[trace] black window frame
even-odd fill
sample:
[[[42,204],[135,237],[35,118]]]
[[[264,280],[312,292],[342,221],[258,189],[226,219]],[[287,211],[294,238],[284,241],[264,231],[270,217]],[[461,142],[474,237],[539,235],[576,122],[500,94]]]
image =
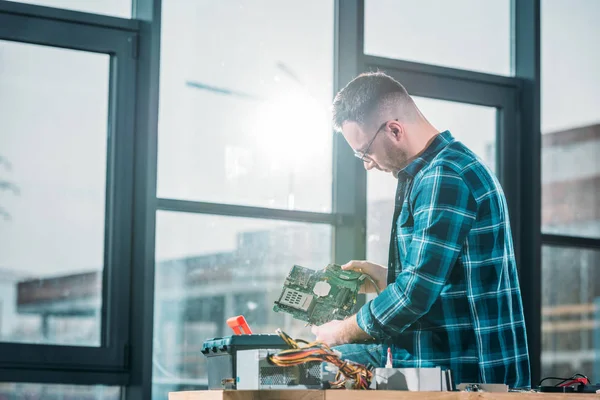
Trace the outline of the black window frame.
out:
[[[511,54],[511,67],[515,76],[503,76],[369,55],[364,53],[364,0],[337,1],[339,26],[336,34],[345,40],[340,42],[336,56],[339,67],[336,74],[338,90],[361,71],[382,70],[397,78],[412,95],[493,107],[497,108],[497,171],[506,196],[510,214],[516,256],[522,290],[533,382],[539,380],[541,341],[539,337],[540,327],[540,249],[539,234],[540,192],[539,159],[539,0],[512,0],[511,5],[511,29],[512,33]],[[354,176],[356,192],[354,213],[361,222],[363,246],[366,229],[366,172],[361,168],[347,168]],[[338,158],[338,164],[346,163],[347,155],[343,155],[345,159]],[[360,256],[365,257],[363,247]]]
[[[539,206],[539,213],[532,221],[532,227],[537,230],[535,251],[539,254],[538,258],[539,262],[535,266],[536,270],[534,273],[537,278],[533,285],[535,293],[532,302],[532,308],[535,312],[536,325],[538,329],[535,333],[539,338],[536,348],[539,352],[539,362],[538,376],[542,379],[541,372],[542,335],[541,327],[542,323],[542,258],[541,253],[543,247],[561,248],[599,251],[600,247],[600,237],[577,236],[573,235],[546,233],[543,229],[541,217],[542,197],[541,159],[542,155],[541,122],[541,72],[543,67],[541,63],[540,52],[542,39],[541,34],[541,26],[543,22],[541,18],[542,0],[536,0],[531,4],[522,4],[524,13],[537,29],[531,34],[523,37],[527,40],[526,46],[533,49],[534,55],[526,58],[532,62],[523,69],[532,74],[531,85],[531,95],[534,99],[528,104],[536,106],[529,110],[524,110],[526,116],[533,118],[532,124],[539,134],[532,137],[536,152],[533,158],[536,163],[533,172],[536,185],[534,192],[535,204]],[[600,361],[596,360],[595,364],[600,366]],[[600,338],[600,334],[596,333],[596,337]],[[597,317],[600,313],[596,312]]]
[[[120,72],[111,76],[111,87],[116,85],[111,111],[118,128],[112,132],[119,139],[114,156],[108,159],[119,174],[107,173],[107,201],[107,225],[107,241],[113,244],[105,259],[103,295],[103,348],[0,343],[0,381],[123,385],[127,399],[147,399],[152,397],[155,227],[157,210],[163,210],[327,223],[334,227],[333,260],[363,259],[366,252],[366,173],[340,135],[335,135],[333,145],[332,213],[309,213],[156,198],[161,17],[161,0],[133,0],[132,20],[0,0],[0,39],[11,40],[113,54]],[[498,170],[507,195],[515,239],[527,324],[533,383],[540,379],[541,331],[541,244],[562,244],[597,248],[600,244],[596,239],[566,237],[541,234],[540,32],[540,0],[512,0],[513,65],[515,77],[507,77],[365,55],[363,51],[364,33],[364,0],[335,0],[334,92],[338,90],[359,73],[374,68],[384,69],[402,81],[411,93],[421,96],[491,106],[501,109],[498,120]]]
[[[2,381],[23,382],[90,383],[116,385],[126,384],[128,380],[129,330],[129,304],[131,251],[133,196],[134,123],[137,38],[138,23],[134,21],[122,21],[115,18],[2,1],[0,5],[0,40],[105,54],[110,56],[109,96],[108,115],[104,243],[102,282],[102,297],[100,343],[99,347],[66,345],[0,342],[0,376]]]

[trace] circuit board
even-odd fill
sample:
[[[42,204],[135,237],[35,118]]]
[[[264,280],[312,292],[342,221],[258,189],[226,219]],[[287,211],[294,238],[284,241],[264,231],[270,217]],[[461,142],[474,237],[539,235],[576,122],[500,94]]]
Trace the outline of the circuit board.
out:
[[[273,311],[289,313],[296,319],[304,321],[311,325],[321,325],[332,320],[342,320],[353,314],[355,310],[357,294],[365,276],[357,271],[342,270],[340,266],[335,264],[329,264],[325,269],[317,271],[294,265],[286,278],[281,295],[275,303]]]

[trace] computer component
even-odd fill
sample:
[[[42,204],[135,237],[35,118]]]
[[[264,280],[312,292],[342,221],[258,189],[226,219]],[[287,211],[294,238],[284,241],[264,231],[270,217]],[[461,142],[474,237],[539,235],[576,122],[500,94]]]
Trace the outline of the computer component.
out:
[[[239,367],[243,365],[238,358],[238,354],[243,350],[270,349],[268,351],[277,352],[290,347],[278,334],[251,334],[249,335],[235,335],[219,338],[213,338],[205,340],[201,351],[207,359],[208,385],[208,389],[236,389],[236,379]]]
[[[454,386],[450,369],[441,369],[439,366],[434,368],[376,368],[373,380],[371,384],[371,389],[382,390],[426,391],[454,391]]]
[[[342,270],[340,266],[335,264],[329,264],[325,269],[317,271],[294,265],[286,278],[281,295],[274,305],[273,311],[289,313],[296,319],[308,322],[313,325],[321,325],[332,320],[341,320],[355,313],[356,298],[360,287],[367,276],[356,271]]]
[[[579,385],[567,386],[540,386],[539,389],[540,392],[558,393],[577,393],[586,394],[593,393],[600,394],[600,384],[593,385],[591,384],[577,384]]]
[[[593,385],[588,377],[580,373],[577,373],[568,378],[550,377],[543,378],[540,382],[538,390],[541,392],[564,393],[595,393],[600,394],[600,382]],[[546,381],[559,381],[554,386],[541,384]]]
[[[316,342],[308,343],[303,340],[295,340],[278,328],[278,333],[290,347],[290,349],[280,351],[276,354],[267,355],[267,358],[270,364],[282,367],[294,367],[307,364],[313,362],[322,362],[321,367],[324,364],[329,364],[337,371],[333,372],[329,369],[321,369],[321,378],[324,389],[335,388],[360,389],[367,389],[372,379],[372,373],[370,369],[363,365],[354,362],[350,360],[342,360],[339,352],[330,348],[322,343]],[[304,343],[301,347],[300,343]]]
[[[253,350],[243,350],[237,352],[237,363],[236,388],[239,390],[257,390],[274,389],[278,390],[287,389],[320,389],[322,380],[321,376],[321,362],[307,362],[303,364],[283,367],[271,364],[268,360],[268,356],[279,351],[275,349],[257,349]]]
[[[504,384],[477,383],[462,383],[456,386],[459,391],[480,392],[509,392],[509,388],[508,385]]]

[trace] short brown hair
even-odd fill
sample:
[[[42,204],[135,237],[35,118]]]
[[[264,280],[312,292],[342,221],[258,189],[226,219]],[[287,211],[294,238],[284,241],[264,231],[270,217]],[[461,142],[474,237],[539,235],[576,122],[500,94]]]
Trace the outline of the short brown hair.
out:
[[[347,122],[354,122],[364,125],[376,112],[385,107],[386,103],[399,100],[413,104],[412,100],[403,85],[388,75],[382,72],[371,72],[361,74],[348,83],[343,89],[338,92],[333,102],[333,121],[334,127],[337,131],[341,131],[342,125]]]

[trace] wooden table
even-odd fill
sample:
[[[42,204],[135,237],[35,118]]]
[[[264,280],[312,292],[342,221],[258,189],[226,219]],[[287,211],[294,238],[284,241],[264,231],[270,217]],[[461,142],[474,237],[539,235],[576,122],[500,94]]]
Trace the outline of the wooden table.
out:
[[[396,391],[379,391],[371,390],[365,391],[343,390],[286,390],[280,391],[272,390],[240,391],[232,390],[228,391],[216,390],[209,391],[198,391],[176,392],[169,393],[169,400],[368,400],[390,400],[394,399],[417,400],[578,400],[600,400],[600,394],[568,394],[527,392],[521,393],[516,392],[510,393],[476,392],[418,392]]]

